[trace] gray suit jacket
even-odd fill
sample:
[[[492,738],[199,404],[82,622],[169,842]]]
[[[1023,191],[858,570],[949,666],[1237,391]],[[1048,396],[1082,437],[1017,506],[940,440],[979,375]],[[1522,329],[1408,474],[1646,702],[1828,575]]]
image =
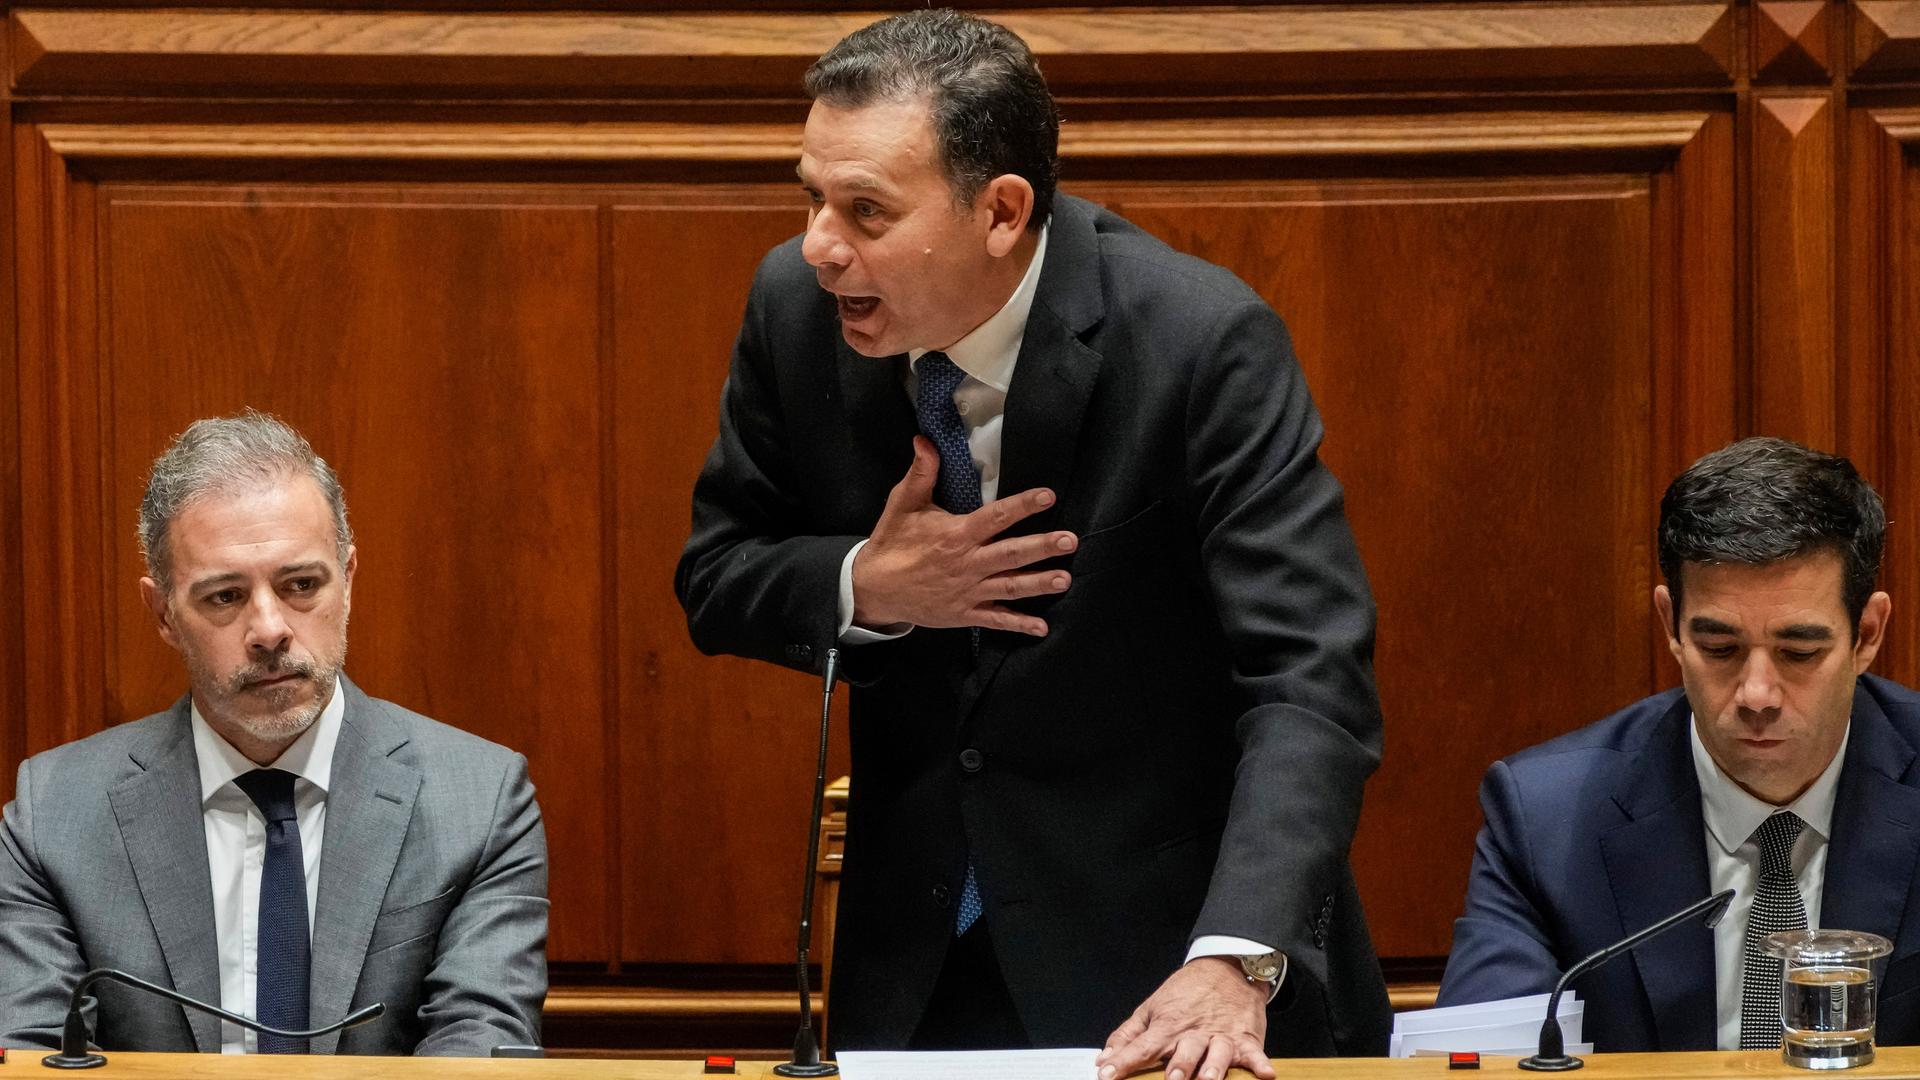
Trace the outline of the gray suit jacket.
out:
[[[544,828],[522,755],[362,693],[342,676],[345,713],[332,767],[312,947],[310,1015],[316,1027],[372,1002],[386,1003],[385,1016],[359,1028],[313,1040],[313,1053],[483,1055],[501,1043],[537,1043],[546,982],[547,870]],[[217,1005],[220,989],[210,880],[188,699],[170,709],[35,756],[23,763],[0,829],[0,1045],[56,1047],[70,991],[88,968],[115,967]],[[106,1050],[218,1052],[219,1021],[116,983],[97,984],[96,1043]]]

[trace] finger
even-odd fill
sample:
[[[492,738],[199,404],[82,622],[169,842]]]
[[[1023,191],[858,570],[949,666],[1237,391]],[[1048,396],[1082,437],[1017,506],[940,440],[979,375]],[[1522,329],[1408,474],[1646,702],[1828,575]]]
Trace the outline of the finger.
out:
[[[1142,1010],[1137,1010],[1108,1036],[1103,1053],[1096,1058],[1096,1063],[1108,1056],[1109,1052],[1117,1045],[1132,1041],[1146,1030],[1147,1024]]]
[[[1099,1068],[1099,1080],[1109,1080],[1129,1076],[1162,1059],[1166,1043],[1165,1034],[1149,1025],[1145,1030],[1139,1031],[1127,1041],[1105,1052],[1106,1063]]]
[[[1071,553],[1077,548],[1078,538],[1071,532],[1060,531],[1038,535],[1015,537],[988,544],[979,551],[983,570],[988,573],[998,573],[1029,565],[1046,559]]]
[[[914,436],[913,441],[913,460],[906,474],[889,493],[886,505],[887,512],[901,512],[921,508],[931,504],[939,469],[939,456],[931,441],[923,436]]]
[[[1234,1063],[1246,1069],[1262,1080],[1274,1080],[1276,1074],[1271,1062],[1266,1053],[1264,1047],[1258,1039],[1247,1036],[1240,1036],[1236,1041]]]
[[[1044,638],[1048,632],[1048,626],[1043,619],[1028,615],[994,604],[983,604],[971,609],[964,624],[983,628],[1008,631]]]
[[[987,504],[967,515],[967,531],[970,538],[979,544],[983,544],[1018,522],[1053,505],[1055,497],[1051,489],[1035,488]]]
[[[1208,1046],[1209,1039],[1203,1032],[1190,1031],[1183,1034],[1176,1040],[1168,1057],[1165,1073],[1166,1080],[1187,1080],[1195,1075],[1195,1070]]]
[[[983,580],[975,591],[976,597],[983,602],[1008,601],[1034,596],[1054,594],[1066,591],[1071,582],[1071,575],[1064,571],[1054,571],[1002,574]]]
[[[1195,1074],[1198,1080],[1220,1080],[1235,1062],[1237,1049],[1233,1040],[1222,1034],[1211,1036],[1207,1042],[1206,1049]]]

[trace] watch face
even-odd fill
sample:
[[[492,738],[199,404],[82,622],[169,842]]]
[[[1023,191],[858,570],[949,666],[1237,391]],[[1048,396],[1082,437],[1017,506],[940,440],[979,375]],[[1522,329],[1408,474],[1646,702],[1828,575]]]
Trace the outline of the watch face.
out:
[[[1274,953],[1239,957],[1243,970],[1249,977],[1263,981],[1272,982],[1277,978],[1280,970],[1278,959]]]

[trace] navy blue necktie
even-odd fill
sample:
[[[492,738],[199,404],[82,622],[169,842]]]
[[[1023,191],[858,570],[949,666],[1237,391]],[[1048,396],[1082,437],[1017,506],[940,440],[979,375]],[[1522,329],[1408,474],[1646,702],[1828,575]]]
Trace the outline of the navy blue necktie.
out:
[[[943,353],[935,351],[923,354],[914,365],[918,386],[916,413],[921,432],[931,440],[941,456],[935,493],[935,503],[950,513],[964,515],[982,507],[981,477],[972,457],[967,432],[952,396],[966,374]],[[982,915],[982,902],[974,868],[970,858],[954,925],[955,935],[965,934]],[[978,647],[977,629],[974,644]]]
[[[982,506],[981,477],[971,455],[967,431],[952,396],[966,374],[942,352],[927,352],[920,357],[914,368],[919,384],[916,412],[920,429],[933,443],[940,455],[940,469],[935,492],[935,502],[951,514],[967,514]]]
[[[295,806],[293,773],[263,768],[238,777],[235,781],[266,817],[266,849],[261,878],[258,911],[255,1018],[264,1025],[291,1030],[309,1028],[310,946],[304,860]],[[257,1045],[259,1053],[308,1054],[308,1041],[259,1034]]]

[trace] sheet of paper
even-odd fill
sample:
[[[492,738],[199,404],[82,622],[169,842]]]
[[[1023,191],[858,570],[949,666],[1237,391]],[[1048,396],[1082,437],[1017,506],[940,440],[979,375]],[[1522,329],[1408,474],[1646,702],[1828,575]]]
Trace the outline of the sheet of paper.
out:
[[[1541,1027],[1541,1018],[1536,1017],[1516,1022],[1438,1031],[1398,1033],[1396,1039],[1403,1054],[1427,1050],[1434,1051],[1475,1050],[1486,1053],[1496,1047],[1533,1046],[1537,1044]],[[1582,1034],[1584,1005],[1569,1013],[1563,1006],[1560,1017],[1563,1038],[1577,1042]]]
[[[835,1059],[845,1080],[1022,1080],[1094,1080],[1096,1049],[1028,1050],[944,1052],[854,1051],[840,1052]]]
[[[1396,1014],[1394,1030],[1406,1033],[1437,1030],[1451,1030],[1479,1025],[1482,1021],[1503,1022],[1527,1016],[1533,1017],[1537,1022],[1543,1018],[1550,994],[1537,994],[1532,996],[1412,1011]],[[1578,1001],[1577,993],[1570,991],[1563,995],[1561,1006],[1564,1011]],[[1509,1015],[1518,1012],[1520,1017]]]
[[[1511,1057],[1528,1057],[1536,1053],[1537,1048],[1530,1045],[1525,1047],[1502,1048],[1479,1051],[1483,1058],[1492,1056]],[[1594,1054],[1593,1043],[1570,1043],[1564,1047],[1566,1053],[1576,1056]],[[1410,1056],[1415,1057],[1445,1057],[1449,1051],[1441,1050],[1419,1050]]]

